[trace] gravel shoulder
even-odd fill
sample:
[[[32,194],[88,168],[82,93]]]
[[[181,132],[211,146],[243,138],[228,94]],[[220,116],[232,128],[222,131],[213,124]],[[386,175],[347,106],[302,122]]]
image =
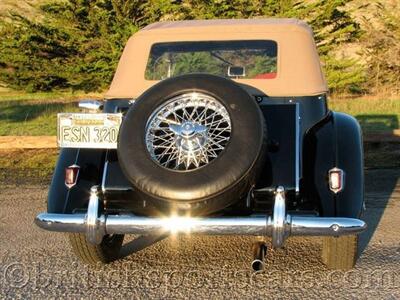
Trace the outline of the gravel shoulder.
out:
[[[33,225],[33,218],[38,212],[45,211],[47,184],[30,184],[6,185],[0,186],[0,298],[55,298],[60,297],[73,298],[202,298],[235,298],[248,299],[252,298],[287,299],[330,298],[400,299],[400,233],[400,169],[367,170],[366,195],[367,210],[363,216],[369,226],[368,231],[361,236],[360,257],[355,269],[347,272],[327,270],[320,260],[321,241],[317,238],[290,238],[284,249],[268,251],[266,271],[257,274],[250,272],[251,248],[254,238],[240,236],[236,237],[172,236],[136,253],[131,253],[142,247],[130,241],[123,248],[124,258],[109,265],[93,268],[82,265],[72,254],[65,236],[61,234],[46,232]]]

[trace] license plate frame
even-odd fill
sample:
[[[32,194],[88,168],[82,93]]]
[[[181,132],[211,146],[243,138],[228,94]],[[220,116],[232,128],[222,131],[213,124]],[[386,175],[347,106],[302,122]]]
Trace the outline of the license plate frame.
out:
[[[57,116],[57,143],[60,148],[83,148],[106,149],[116,149],[117,145],[119,129],[122,122],[122,113],[59,113]]]

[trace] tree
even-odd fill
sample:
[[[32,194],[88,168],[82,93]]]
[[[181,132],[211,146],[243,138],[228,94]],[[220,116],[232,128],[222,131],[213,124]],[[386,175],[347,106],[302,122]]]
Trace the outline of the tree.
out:
[[[12,22],[7,19],[0,22],[0,50],[2,54],[0,58],[0,65],[4,67],[0,71],[0,80],[6,83],[11,87],[30,91],[43,90],[49,90],[57,88],[69,88],[89,91],[103,89],[110,81],[122,49],[128,37],[138,29],[139,18],[133,23],[131,16],[136,16],[137,11],[129,11],[129,18],[122,13],[122,1],[114,1],[108,0],[100,1],[78,0],[70,0],[68,1],[53,1],[38,7],[43,17],[38,20],[32,20],[15,12],[10,12],[9,17]],[[133,6],[137,1],[126,1]]]
[[[223,18],[281,17],[292,17],[304,20],[310,24],[314,31],[316,41],[328,84],[332,92],[360,92],[365,79],[363,68],[357,60],[336,54],[338,48],[350,42],[357,41],[361,34],[360,26],[344,9],[344,5],[350,1],[343,0],[318,0],[314,1],[274,0],[206,0],[160,1],[155,0],[146,2],[145,9],[148,20],[208,19]]]
[[[367,65],[367,73],[369,86],[371,90],[377,93],[385,93],[389,90],[396,94],[400,94],[400,18],[398,12],[400,9],[400,3],[393,1],[392,5],[384,6],[378,4],[373,12],[372,17],[375,21],[371,22],[370,18],[364,18],[363,22],[369,34],[363,37],[362,42]]]
[[[143,26],[157,21],[196,19],[269,17],[294,17],[306,20],[312,26],[322,61],[326,66],[327,80],[333,91],[353,90],[363,82],[362,73],[355,62],[344,58],[337,58],[335,52],[337,47],[358,38],[360,32],[358,24],[342,9],[347,0],[317,0],[313,1],[273,0],[130,0],[69,0],[59,1],[53,0],[38,8],[44,17],[38,20],[31,20],[15,13],[10,14],[11,22],[4,20],[0,23],[0,80],[15,88],[33,90],[45,90],[61,88],[92,90],[103,89],[109,84],[123,46],[130,35]],[[346,78],[339,76],[346,73]]]

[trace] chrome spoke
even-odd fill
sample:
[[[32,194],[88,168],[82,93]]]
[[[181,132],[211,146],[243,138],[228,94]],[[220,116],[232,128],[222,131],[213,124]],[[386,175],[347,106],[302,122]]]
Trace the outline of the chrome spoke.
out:
[[[231,136],[231,125],[229,115],[227,111],[223,105],[213,97],[199,93],[187,93],[173,98],[156,109],[149,119],[146,126],[146,137],[145,137],[147,148],[153,160],[163,167],[170,169],[182,171],[193,170],[206,165],[218,156],[225,148]]]

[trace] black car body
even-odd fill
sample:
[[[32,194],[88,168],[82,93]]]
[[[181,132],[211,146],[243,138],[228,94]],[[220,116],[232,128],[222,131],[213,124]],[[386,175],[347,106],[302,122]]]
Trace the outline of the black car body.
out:
[[[140,31],[130,39],[121,58],[114,80],[104,102],[90,101],[81,104],[90,111],[86,114],[59,114],[59,140],[62,147],[49,192],[47,213],[38,215],[36,222],[40,227],[53,231],[70,232],[71,243],[77,254],[86,262],[111,261],[117,257],[124,234],[149,234],[189,232],[193,234],[238,234],[271,237],[273,247],[281,247],[289,235],[325,236],[322,258],[329,267],[347,269],[354,265],[357,252],[357,235],[367,227],[359,218],[364,204],[363,159],[361,128],[354,117],[327,109],[327,92],[311,30],[305,23],[292,19],[189,21],[156,23]],[[255,251],[257,263],[262,261],[262,251]]]

